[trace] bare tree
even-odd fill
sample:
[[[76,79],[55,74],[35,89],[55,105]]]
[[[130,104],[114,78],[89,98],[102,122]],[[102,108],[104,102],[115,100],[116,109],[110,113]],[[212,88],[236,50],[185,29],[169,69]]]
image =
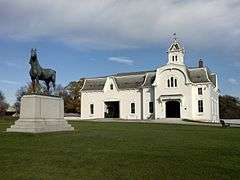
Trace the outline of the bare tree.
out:
[[[9,106],[7,102],[6,104],[6,100],[4,94],[3,95],[2,91],[0,91],[0,115],[4,115],[6,111]]]

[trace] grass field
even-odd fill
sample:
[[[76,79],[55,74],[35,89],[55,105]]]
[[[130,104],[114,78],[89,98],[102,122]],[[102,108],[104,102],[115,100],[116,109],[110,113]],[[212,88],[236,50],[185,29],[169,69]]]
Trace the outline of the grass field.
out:
[[[0,121],[0,179],[89,179],[161,179],[240,179],[240,128],[231,128],[223,129],[219,127],[196,126],[132,123],[108,123],[86,122],[71,122],[75,128],[75,132],[69,133],[63,132],[59,133],[37,134],[27,134],[7,133],[3,131],[13,123],[13,120],[1,118]]]

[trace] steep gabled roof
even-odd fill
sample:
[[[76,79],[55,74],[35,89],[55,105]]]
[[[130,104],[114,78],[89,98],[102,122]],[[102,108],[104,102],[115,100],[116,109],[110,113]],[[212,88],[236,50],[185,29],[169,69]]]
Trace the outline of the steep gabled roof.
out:
[[[145,71],[135,72],[119,73],[109,76],[110,77],[114,78],[115,82],[116,82],[118,89],[137,89],[141,87],[141,86],[148,87],[146,86],[151,86],[152,83],[155,78],[155,70],[151,71]],[[82,91],[89,90],[103,90],[107,77],[102,77],[98,78],[95,78],[85,79],[85,81]]]
[[[168,52],[179,52],[180,51],[184,53],[185,52],[184,48],[180,42],[176,39],[174,39],[168,50]]]
[[[204,68],[197,68],[195,69],[188,69],[187,71],[189,78],[191,82],[196,83],[209,82],[206,72]]]
[[[141,86],[146,87],[151,87],[154,81],[156,76],[156,72],[154,71],[152,72],[147,73],[144,84]]]
[[[115,81],[117,85],[118,89],[122,90],[127,89],[138,89],[142,87],[151,87],[155,79],[156,75],[156,69],[151,71],[130,72],[126,73],[119,73],[109,76],[110,77],[114,78]],[[211,72],[208,68],[200,68],[196,67],[198,68],[187,68],[187,74],[189,78],[192,83],[201,83],[212,82],[216,87],[216,74],[212,73]],[[85,79],[84,85],[82,89],[83,91],[92,90],[99,91],[103,90],[105,84],[108,76],[104,76],[106,77],[93,78]]]
[[[137,75],[145,75],[147,73],[152,73],[156,72],[156,70],[153,70],[149,71],[145,71],[131,72],[118,73],[112,76],[122,76]]]
[[[212,82],[216,87],[216,75],[212,73],[211,72],[208,68],[188,68],[187,70],[188,76],[191,82],[196,83]]]
[[[117,76],[116,75],[115,80],[119,89],[136,89],[140,88],[143,83],[144,83],[145,77],[146,75],[144,74],[142,75],[138,75],[122,76]]]
[[[104,78],[99,78],[85,79],[84,85],[83,86],[82,91],[87,90],[102,90],[104,87],[105,83],[107,79],[106,77]]]
[[[216,83],[217,79],[216,74],[212,73],[212,75],[211,73],[209,77],[211,81],[214,85],[215,87],[216,85]]]

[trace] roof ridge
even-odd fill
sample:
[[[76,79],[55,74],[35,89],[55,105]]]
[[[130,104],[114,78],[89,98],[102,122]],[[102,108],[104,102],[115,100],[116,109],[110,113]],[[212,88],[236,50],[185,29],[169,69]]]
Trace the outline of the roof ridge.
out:
[[[147,71],[142,71],[126,72],[118,73],[110,75],[95,77],[91,77],[85,78],[85,80],[100,79],[102,79],[110,77],[120,77],[127,76],[136,75],[134,76],[138,75],[142,75],[148,73],[155,72],[158,70],[145,70]]]
[[[196,70],[201,69],[205,69],[205,67],[189,67],[186,69],[191,70]]]
[[[139,71],[129,72],[117,73],[112,76],[124,76],[137,75],[141,75],[152,72],[156,72],[156,70],[148,70],[144,71]]]
[[[104,79],[110,76],[104,76],[102,77],[93,77],[85,78],[85,80],[89,80],[100,79]]]

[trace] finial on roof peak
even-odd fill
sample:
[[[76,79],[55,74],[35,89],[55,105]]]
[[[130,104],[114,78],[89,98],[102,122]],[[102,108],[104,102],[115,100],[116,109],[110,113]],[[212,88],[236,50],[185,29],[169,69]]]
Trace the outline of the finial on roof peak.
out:
[[[174,32],[172,36],[172,39],[173,43],[176,42],[178,42],[178,39],[176,33]]]
[[[172,37],[172,41],[169,50],[168,48],[168,52],[172,52],[175,51],[173,52],[180,51],[184,53],[185,53],[184,47],[182,45],[181,41],[177,38],[176,33],[173,33]]]

